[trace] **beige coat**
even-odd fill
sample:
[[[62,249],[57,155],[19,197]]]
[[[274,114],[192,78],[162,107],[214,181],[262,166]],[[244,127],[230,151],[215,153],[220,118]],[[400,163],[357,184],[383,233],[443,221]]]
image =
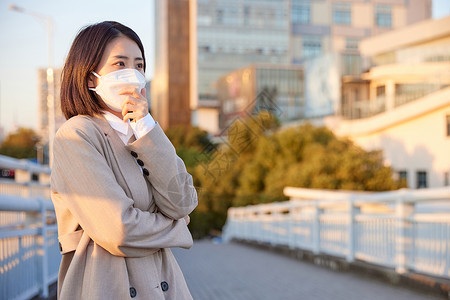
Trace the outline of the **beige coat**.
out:
[[[93,300],[98,299],[192,299],[181,271],[169,248],[174,247],[191,248],[193,241],[184,219],[197,205],[197,195],[193,186],[192,177],[187,173],[183,162],[176,154],[172,145],[158,125],[143,137],[125,146],[118,136],[103,117],[76,116],[68,120],[57,132],[54,143],[54,157],[51,182],[52,196],[57,218],[60,247],[63,255],[58,280],[58,298],[62,300],[73,299]],[[142,172],[137,163],[142,166]]]

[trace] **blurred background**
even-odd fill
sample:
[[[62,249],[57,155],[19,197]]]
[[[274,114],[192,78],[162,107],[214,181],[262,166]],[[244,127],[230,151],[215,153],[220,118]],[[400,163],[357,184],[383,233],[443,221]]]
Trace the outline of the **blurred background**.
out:
[[[450,178],[450,0],[145,0],[109,1],[0,0],[0,220],[2,245],[15,245],[17,251],[4,258],[5,265],[19,261],[14,255],[27,249],[40,249],[35,241],[18,247],[12,232],[25,237],[20,229],[38,222],[54,234],[46,239],[54,256],[49,262],[52,278],[46,280],[41,295],[46,295],[47,284],[56,281],[58,251],[56,226],[49,194],[52,138],[65,119],[60,111],[59,96],[61,70],[73,39],[83,26],[106,20],[118,21],[134,29],[144,44],[147,63],[147,96],[151,113],[163,128],[193,176],[200,203],[191,216],[190,230],[196,239],[210,238],[215,242],[237,239],[291,248],[298,256],[307,257],[306,253],[334,255],[352,263],[357,259],[394,269],[399,275],[409,271],[428,275],[424,282],[434,276],[446,281],[442,291],[449,286]],[[5,278],[0,289],[14,285],[8,295],[21,292],[21,286],[9,284]],[[27,262],[18,264],[24,271]]]

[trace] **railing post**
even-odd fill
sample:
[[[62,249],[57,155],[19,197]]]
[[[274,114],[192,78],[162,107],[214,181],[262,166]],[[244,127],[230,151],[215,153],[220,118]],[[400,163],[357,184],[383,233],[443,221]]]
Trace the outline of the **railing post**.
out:
[[[397,233],[396,244],[396,272],[402,274],[407,272],[408,268],[408,256],[413,246],[412,240],[411,225],[411,217],[414,213],[414,203],[410,203],[406,202],[405,193],[397,199],[396,204]]]
[[[47,243],[47,234],[46,213],[46,209],[45,204],[43,199],[37,198],[40,204],[41,222],[42,226],[40,229],[40,233],[42,237],[42,260],[41,273],[42,287],[40,297],[47,298],[49,294],[48,287],[48,266]]]
[[[356,215],[360,213],[360,208],[355,206],[354,199],[351,195],[348,200],[348,252],[346,258],[347,262],[353,262],[355,259],[356,237],[357,239],[356,232]]]
[[[314,214],[313,233],[313,237],[312,242],[313,240],[312,250],[314,254],[319,254],[320,252],[320,220],[321,210],[319,206],[319,200],[316,200],[314,206]]]
[[[289,222],[288,227],[288,244],[290,249],[294,249],[295,247],[295,236],[293,232],[293,230],[295,223],[296,212],[297,214],[296,206],[292,203],[294,202],[289,201],[289,213],[288,218]]]

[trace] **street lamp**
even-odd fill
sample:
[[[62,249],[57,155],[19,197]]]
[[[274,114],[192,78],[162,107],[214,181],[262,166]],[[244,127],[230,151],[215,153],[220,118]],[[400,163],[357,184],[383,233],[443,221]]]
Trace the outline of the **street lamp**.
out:
[[[46,71],[47,77],[47,100],[48,122],[49,153],[49,160],[50,168],[52,165],[53,143],[56,129],[55,126],[55,92],[54,81],[53,58],[53,21],[51,16],[38,13],[17,6],[11,3],[8,8],[11,10],[21,13],[27,14],[35,17],[45,22],[47,27],[48,43],[48,66]]]

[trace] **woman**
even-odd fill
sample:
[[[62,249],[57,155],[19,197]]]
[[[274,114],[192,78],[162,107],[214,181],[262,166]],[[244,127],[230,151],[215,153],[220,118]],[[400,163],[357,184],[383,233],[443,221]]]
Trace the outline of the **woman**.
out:
[[[142,43],[134,31],[118,22],[104,22],[83,28],[75,39],[66,60],[63,71],[61,87],[61,108],[67,120],[55,136],[51,184],[52,198],[55,207],[62,258],[58,281],[58,298],[63,300],[70,299],[192,299],[182,273],[169,248],[174,247],[191,248],[193,241],[187,226],[189,219],[188,214],[197,206],[197,197],[191,178],[167,137],[148,112],[144,86],[145,57]]]

